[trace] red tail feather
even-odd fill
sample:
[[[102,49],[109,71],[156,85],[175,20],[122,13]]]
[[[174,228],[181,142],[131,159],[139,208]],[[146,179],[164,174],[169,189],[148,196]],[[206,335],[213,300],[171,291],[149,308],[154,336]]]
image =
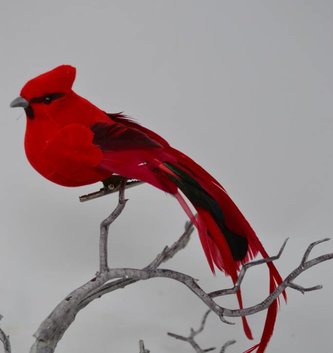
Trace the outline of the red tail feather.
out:
[[[263,258],[268,258],[268,255],[254,231],[250,225],[221,185],[202,168],[186,156],[173,149],[173,155],[178,161],[177,165],[175,169],[177,174],[177,168],[181,169],[177,185],[184,193],[196,209],[198,213],[195,224],[198,230],[202,245],[209,264],[213,272],[215,272],[214,266],[223,271],[230,276],[234,284],[236,283],[240,266],[244,263],[251,260],[259,251]],[[231,230],[231,234],[240,235],[247,239],[248,247],[246,255],[240,260],[234,259],[228,243],[226,240],[226,236],[218,223],[216,213],[214,219],[215,203],[219,207],[223,216],[223,223],[227,231]],[[260,342],[245,352],[248,353],[255,351],[258,353],[264,352],[273,333],[277,315],[279,299],[277,299],[268,307],[265,323]],[[271,261],[267,265],[269,270],[270,280],[269,288],[270,294],[283,281],[275,266]],[[207,202],[213,209],[204,209],[196,199],[197,193],[202,190],[207,194]],[[252,340],[252,334],[249,326],[246,317],[242,317],[244,332],[248,338]],[[178,200],[192,221],[194,216],[189,214],[189,209],[184,199],[178,196]],[[241,291],[239,289],[237,296],[239,307],[243,309],[243,303]],[[188,188],[196,189],[192,195]],[[286,300],[285,291],[283,295]]]
[[[223,270],[226,274],[230,275],[234,284],[236,283],[238,277],[237,272],[237,266],[231,255],[228,245],[223,236],[223,235],[211,216],[206,210],[197,207],[198,216],[194,223],[198,229],[201,242],[209,264],[213,273],[215,273],[214,264],[221,270]],[[181,205],[191,220],[195,217],[191,212],[184,199],[178,193],[176,196]],[[253,339],[251,331],[247,321],[246,317],[242,317],[244,332],[249,339]],[[243,302],[241,292],[239,289],[236,295],[241,309],[243,308]]]

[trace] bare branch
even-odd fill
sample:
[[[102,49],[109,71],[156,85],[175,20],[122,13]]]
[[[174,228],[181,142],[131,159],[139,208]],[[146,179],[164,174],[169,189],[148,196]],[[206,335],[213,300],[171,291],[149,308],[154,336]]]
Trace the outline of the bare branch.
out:
[[[235,344],[237,342],[234,340],[230,340],[226,342],[221,348],[220,353],[225,353],[227,348],[231,345]]]
[[[108,271],[108,235],[110,226],[122,212],[124,208],[127,201],[124,194],[125,193],[126,179],[123,179],[120,184],[119,189],[119,193],[118,204],[114,211],[105,219],[101,222],[100,229],[100,242],[99,247],[100,255],[99,253],[100,259],[100,272]]]
[[[191,336],[194,337],[203,331],[209,314],[210,314],[211,310],[208,310],[204,315],[202,319],[201,325],[200,325],[199,329],[195,331],[196,330],[191,329]]]
[[[146,280],[152,278],[167,278],[178,281],[186,286],[206,304],[209,309],[215,312],[224,323],[232,324],[224,318],[251,315],[260,311],[267,309],[274,300],[288,287],[303,291],[319,289],[319,286],[305,289],[293,283],[294,279],[311,267],[333,258],[333,253],[324,255],[311,260],[307,261],[313,247],[323,241],[315,242],[309,246],[304,255],[300,266],[296,269],[262,302],[254,306],[242,309],[228,309],[220,306],[214,301],[214,297],[234,293],[238,290],[248,268],[275,260],[280,257],[286,243],[285,242],[276,256],[266,259],[254,261],[243,266],[235,288],[208,293],[199,286],[197,280],[188,275],[172,270],[158,268],[162,263],[167,261],[187,245],[193,230],[193,224],[187,223],[183,235],[170,247],[166,247],[149,265],[142,269],[121,268],[117,269],[108,269],[107,248],[107,242],[109,226],[119,215],[125,206],[126,201],[124,196],[125,180],[119,190],[119,200],[116,208],[107,219],[103,221],[101,225],[100,248],[100,270],[93,279],[73,291],[59,304],[40,326],[35,335],[36,340],[29,353],[53,353],[57,344],[67,329],[75,319],[77,313],[93,300],[109,292],[126,286],[140,280]]]
[[[225,316],[230,317],[237,317],[251,315],[263,310],[267,309],[274,300],[288,287],[296,289],[297,285],[294,285],[293,280],[306,270],[322,262],[333,259],[333,253],[331,253],[317,257],[304,263],[302,259],[301,265],[291,272],[281,284],[267,298],[257,305],[242,309],[229,309],[221,307],[212,299],[211,294],[206,293],[197,283],[195,279],[187,275],[175,271],[158,269],[145,272],[144,270],[128,269],[119,269],[116,271],[130,271],[127,276],[132,278],[137,276],[141,279],[145,279],[159,277],[169,278],[180,282],[187,286],[194,293],[213,311],[219,316],[221,320],[227,323],[231,323],[225,320]],[[271,258],[257,261],[244,265],[246,267],[250,267],[254,265],[264,263],[273,259],[280,257],[282,250],[284,249],[285,243],[284,243],[278,254]],[[307,258],[314,246],[322,242],[322,241],[313,243],[306,249]],[[306,289],[306,291],[320,289],[316,286],[311,288]],[[220,290],[221,295],[228,293],[228,289],[226,292]],[[110,270],[109,273],[114,270]]]
[[[329,240],[329,237],[310,244],[307,248],[300,264],[296,269],[292,271],[276,289],[264,300],[260,303],[254,306],[248,308],[231,310],[227,309],[224,310],[224,315],[232,317],[240,316],[244,316],[251,315],[263,310],[267,309],[272,302],[288,287],[299,291],[303,293],[310,291],[321,289],[322,287],[321,285],[317,285],[309,288],[304,288],[292,282],[302,273],[306,271],[312,267],[317,265],[323,262],[333,259],[333,253],[326,254],[307,261],[308,257],[315,246],[321,243]]]
[[[311,267],[327,260],[333,259],[333,252],[316,258],[303,263],[288,276],[275,291],[262,302],[254,306],[243,309],[229,309],[219,306],[197,283],[197,281],[190,276],[174,271],[166,269],[154,269],[144,270],[123,268],[121,269],[113,269],[100,273],[94,278],[79,288],[74,291],[62,301],[42,324],[35,335],[36,341],[30,353],[50,353],[54,351],[56,345],[68,327],[74,320],[76,315],[83,306],[82,304],[86,298],[100,288],[107,282],[116,278],[123,278],[137,280],[146,280],[152,278],[169,278],[184,284],[194,293],[213,311],[219,316],[222,321],[226,322],[224,316],[235,317],[253,314],[268,308],[271,303],[282,293],[297,276]]]
[[[288,288],[289,287],[298,291],[302,293],[303,294],[305,294],[305,292],[313,291],[315,290],[319,290],[323,288],[323,286],[322,285],[318,285],[310,287],[306,287],[308,288],[292,283],[292,282],[288,284]]]
[[[187,245],[190,239],[190,237],[194,230],[194,228],[193,224],[189,221],[185,223],[185,228],[184,232],[178,240],[170,247],[165,247],[163,251],[147,266],[145,268],[146,270],[151,269],[157,268],[158,267],[163,263],[169,260],[179,251],[185,248]]]
[[[305,264],[308,259],[309,256],[314,247],[321,243],[326,242],[330,240],[330,238],[324,238],[324,239],[311,243],[308,247],[301,261],[301,265]]]
[[[207,318],[211,310],[208,310],[204,315],[201,322],[199,329],[195,330],[192,327],[190,333],[187,337],[179,335],[174,333],[168,332],[167,334],[172,337],[176,339],[188,342],[192,347],[195,351],[197,353],[201,353],[208,352],[216,349],[214,348],[216,347],[206,348],[208,349],[203,349],[196,343],[195,338],[197,335],[203,331],[206,323]]]
[[[261,259],[250,262],[243,265],[240,272],[239,273],[238,278],[234,286],[234,287],[227,289],[219,290],[212,292],[208,293],[212,298],[231,294],[235,294],[239,289],[247,271],[249,268],[260,265],[275,261],[280,258],[284,250],[288,240],[288,238],[287,238],[282,245],[277,255],[265,259]]]
[[[186,222],[185,229],[183,233],[178,240],[173,243],[171,247],[165,247],[161,253],[157,255],[155,259],[142,270],[151,270],[155,269],[163,263],[171,259],[176,253],[185,248],[189,241],[190,237],[193,232],[194,228],[193,224],[190,222]],[[121,288],[125,288],[125,287],[138,281],[140,279],[126,278],[112,281],[99,288],[94,292],[87,296],[81,304],[82,308],[87,305],[93,300],[100,297],[105,294]]]
[[[11,346],[9,336],[6,335],[4,331],[0,328],[0,340],[3,344],[4,349],[4,353],[11,353]],[[2,315],[0,315],[0,320],[2,319]]]
[[[77,313],[93,300],[108,292],[124,287],[137,281],[142,279],[147,278],[145,271],[155,268],[164,262],[172,258],[176,253],[184,248],[187,244],[193,231],[193,226],[189,221],[185,226],[185,230],[181,237],[170,247],[166,247],[144,270],[136,270],[139,276],[132,276],[133,270],[129,269],[110,271],[99,271],[96,276],[88,282],[75,290],[66,297],[53,311],[40,326],[35,334],[36,340],[31,348],[30,353],[50,353],[54,352],[56,346],[59,341],[67,329],[75,319]],[[119,196],[119,202],[117,207],[111,215],[112,221],[118,216],[119,204],[126,201],[123,196]],[[107,239],[107,235],[103,239],[103,247],[106,247]],[[106,261],[107,252],[104,252]],[[108,226],[104,231],[108,232]],[[108,288],[105,284],[110,281],[113,281],[107,284]]]
[[[145,341],[141,340],[139,342],[139,346],[140,352],[138,353],[150,353],[150,350],[145,349],[144,342]]]
[[[189,336],[185,337],[177,334],[168,332],[167,334],[172,337],[179,340],[187,342],[190,344],[196,353],[203,353],[212,351],[216,349],[215,347],[212,347],[204,349],[199,346],[195,340],[195,337],[199,334],[204,330],[207,319],[208,316],[211,311],[212,310],[208,310],[204,315],[201,322],[199,329],[195,330],[192,327]],[[227,347],[236,342],[237,341],[231,340],[233,341],[227,341],[222,347],[220,353],[224,353],[226,351]]]

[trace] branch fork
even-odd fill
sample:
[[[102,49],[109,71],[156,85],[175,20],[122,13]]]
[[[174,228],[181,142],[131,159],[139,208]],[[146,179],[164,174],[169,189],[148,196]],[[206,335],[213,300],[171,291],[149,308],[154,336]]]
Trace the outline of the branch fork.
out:
[[[187,337],[177,334],[169,332],[167,333],[169,336],[182,341],[188,342],[192,347],[196,353],[204,353],[212,351],[216,349],[216,347],[212,347],[204,349],[199,346],[195,339],[196,336],[203,332],[209,314],[210,314],[211,310],[208,310],[204,315],[201,321],[201,323],[199,329],[195,330],[192,328],[190,329],[190,333]],[[225,352],[228,347],[237,342],[234,340],[228,340],[221,348],[220,353],[225,353]]]

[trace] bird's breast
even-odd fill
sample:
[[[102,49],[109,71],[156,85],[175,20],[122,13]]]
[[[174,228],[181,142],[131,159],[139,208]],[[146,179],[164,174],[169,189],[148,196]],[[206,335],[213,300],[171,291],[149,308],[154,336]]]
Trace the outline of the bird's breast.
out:
[[[50,175],[54,173],[52,169],[52,161],[45,160],[44,153],[49,143],[54,137],[57,134],[58,130],[54,124],[39,122],[32,120],[28,120],[25,135],[24,145],[27,158],[32,166],[41,174],[45,177],[49,179]]]

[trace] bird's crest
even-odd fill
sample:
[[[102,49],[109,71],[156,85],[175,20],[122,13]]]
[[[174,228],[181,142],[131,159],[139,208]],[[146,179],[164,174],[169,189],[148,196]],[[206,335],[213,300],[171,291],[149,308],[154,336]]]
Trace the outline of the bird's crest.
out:
[[[35,97],[39,97],[49,93],[58,92],[65,93],[69,92],[72,88],[73,83],[75,79],[76,70],[73,66],[67,65],[61,65],[32,79],[25,84],[21,91],[21,96],[28,100],[29,100]]]

